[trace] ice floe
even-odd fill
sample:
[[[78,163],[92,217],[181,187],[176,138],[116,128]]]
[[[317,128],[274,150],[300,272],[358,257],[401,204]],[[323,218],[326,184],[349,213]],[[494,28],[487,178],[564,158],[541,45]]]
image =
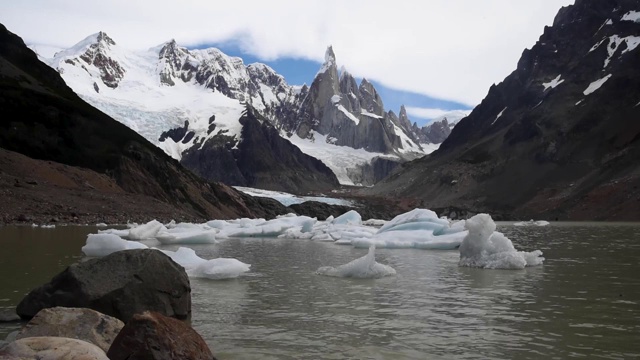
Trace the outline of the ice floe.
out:
[[[90,234],[87,236],[86,245],[82,247],[82,251],[86,256],[93,257],[101,257],[106,256],[114,252],[124,250],[149,248],[148,246],[139,242],[125,240],[116,235],[107,233],[101,233],[97,234]]]
[[[523,221],[517,222],[512,225],[516,226],[545,226],[550,225],[550,222],[543,220],[534,221],[532,218],[531,220],[527,221]]]
[[[181,247],[176,251],[160,250],[181,266],[183,266],[190,277],[214,279],[217,280],[235,278],[250,270],[250,265],[233,258],[219,258],[208,260],[199,257],[193,249]]]
[[[450,250],[458,248],[466,235],[466,231],[464,227],[464,221],[459,221],[452,224],[447,220],[438,218],[435,212],[427,209],[413,209],[415,210],[399,215],[381,227],[373,236],[356,238],[352,240],[352,246],[364,248],[374,245],[380,248],[413,248]]]
[[[380,277],[395,275],[396,271],[390,266],[378,263],[375,260],[375,246],[371,246],[367,254],[346,264],[335,267],[328,266],[319,268],[316,272],[317,274],[321,275],[337,277],[362,278],[382,278]]]
[[[218,258],[209,260],[199,257],[193,249],[181,247],[176,251],[154,249],[162,252],[184,268],[189,276],[193,277],[213,279],[225,279],[234,278],[250,270],[250,265],[233,258]],[[103,257],[118,251],[136,249],[145,249],[149,247],[141,242],[125,240],[116,235],[103,233],[101,234],[89,234],[86,241],[86,245],[82,247],[82,251],[86,256],[93,257]]]
[[[501,233],[495,231],[496,225],[488,214],[479,214],[465,221],[465,228],[469,231],[459,248],[460,254],[459,266],[491,269],[522,269],[528,266],[532,266],[541,265],[544,260],[541,251],[537,250],[530,252],[517,251],[510,240]]]

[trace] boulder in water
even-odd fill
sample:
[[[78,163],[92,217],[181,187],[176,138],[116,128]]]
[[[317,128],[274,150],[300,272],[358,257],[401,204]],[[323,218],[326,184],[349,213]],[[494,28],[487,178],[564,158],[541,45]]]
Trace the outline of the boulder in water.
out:
[[[191,290],[189,280],[185,270],[160,251],[148,249],[136,249],[116,252],[105,257],[74,264],[56,276],[50,282],[31,291],[17,306],[17,314],[24,319],[30,319],[43,309],[57,306],[90,308],[97,311],[117,318],[125,322],[129,321],[134,315],[148,310],[160,312],[164,315],[182,320],[189,320],[191,313]]]
[[[55,307],[41,310],[17,335],[17,339],[36,337],[60,337],[78,339],[91,343],[99,347],[106,352],[117,335],[124,326],[123,322],[115,318],[90,309],[82,308],[75,308]]]
[[[199,334],[188,325],[182,322],[155,312],[145,312],[141,314],[136,314],[125,326],[118,335],[107,353],[110,360],[165,360],[176,359],[209,360],[215,359],[208,346]]]
[[[0,350],[0,359],[24,359],[57,360],[62,359],[69,360],[108,360],[106,354],[97,346],[81,340],[68,338],[54,337],[31,337],[17,340],[10,343]]]

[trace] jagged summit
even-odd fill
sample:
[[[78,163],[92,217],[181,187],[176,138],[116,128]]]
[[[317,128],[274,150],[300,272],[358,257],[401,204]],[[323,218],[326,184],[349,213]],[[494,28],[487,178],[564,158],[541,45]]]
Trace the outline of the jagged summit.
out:
[[[336,59],[335,54],[331,45],[329,46],[328,46],[325,52],[325,63],[336,65]]]
[[[101,31],[96,34],[96,41],[100,43],[105,43],[109,45],[116,45],[115,41],[106,34],[105,32]]]

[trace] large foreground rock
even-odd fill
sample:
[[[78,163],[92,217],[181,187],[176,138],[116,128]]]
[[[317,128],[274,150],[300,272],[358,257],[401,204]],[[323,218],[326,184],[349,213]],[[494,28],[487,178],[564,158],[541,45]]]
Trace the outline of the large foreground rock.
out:
[[[108,360],[106,354],[98,347],[90,343],[81,340],[75,339],[56,337],[33,337],[16,340],[0,350],[0,359],[27,359],[50,360],[57,360],[61,359],[70,360]]]
[[[119,332],[124,326],[123,322],[115,318],[90,309],[82,308],[72,308],[56,307],[41,310],[17,335],[17,339],[46,336],[55,337],[73,338],[89,342],[99,347],[106,353]]]
[[[187,324],[154,312],[146,312],[135,316],[125,326],[117,336],[107,354],[110,360],[166,360],[175,359],[208,360],[215,359],[207,345],[200,335]]]
[[[116,252],[103,258],[94,259],[72,265],[52,279],[51,282],[33,290],[20,302],[16,309],[19,316],[26,319],[33,318],[41,309],[59,306],[91,308],[97,311],[117,318],[125,322],[129,321],[134,314],[149,310],[156,311],[164,315],[182,320],[189,320],[191,313],[191,290],[189,280],[185,270],[160,251],[147,249]]]

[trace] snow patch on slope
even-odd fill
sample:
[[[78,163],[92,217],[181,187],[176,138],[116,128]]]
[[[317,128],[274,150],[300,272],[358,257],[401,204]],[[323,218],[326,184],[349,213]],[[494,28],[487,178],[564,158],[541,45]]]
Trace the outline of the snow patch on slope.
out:
[[[505,107],[496,117],[490,125],[490,126],[494,124],[503,114],[506,111],[507,107]]]
[[[610,74],[602,78],[591,83],[583,92],[584,95],[588,95],[594,92],[600,88],[612,75],[613,74]]]
[[[561,84],[563,81],[564,83],[564,79],[561,80],[561,76],[563,75],[558,75],[557,77],[549,82],[541,84],[543,85],[545,89],[543,90],[545,91],[549,88],[554,88]]]
[[[640,12],[638,11],[629,11],[624,15],[622,16],[621,21],[627,21],[640,22]]]

